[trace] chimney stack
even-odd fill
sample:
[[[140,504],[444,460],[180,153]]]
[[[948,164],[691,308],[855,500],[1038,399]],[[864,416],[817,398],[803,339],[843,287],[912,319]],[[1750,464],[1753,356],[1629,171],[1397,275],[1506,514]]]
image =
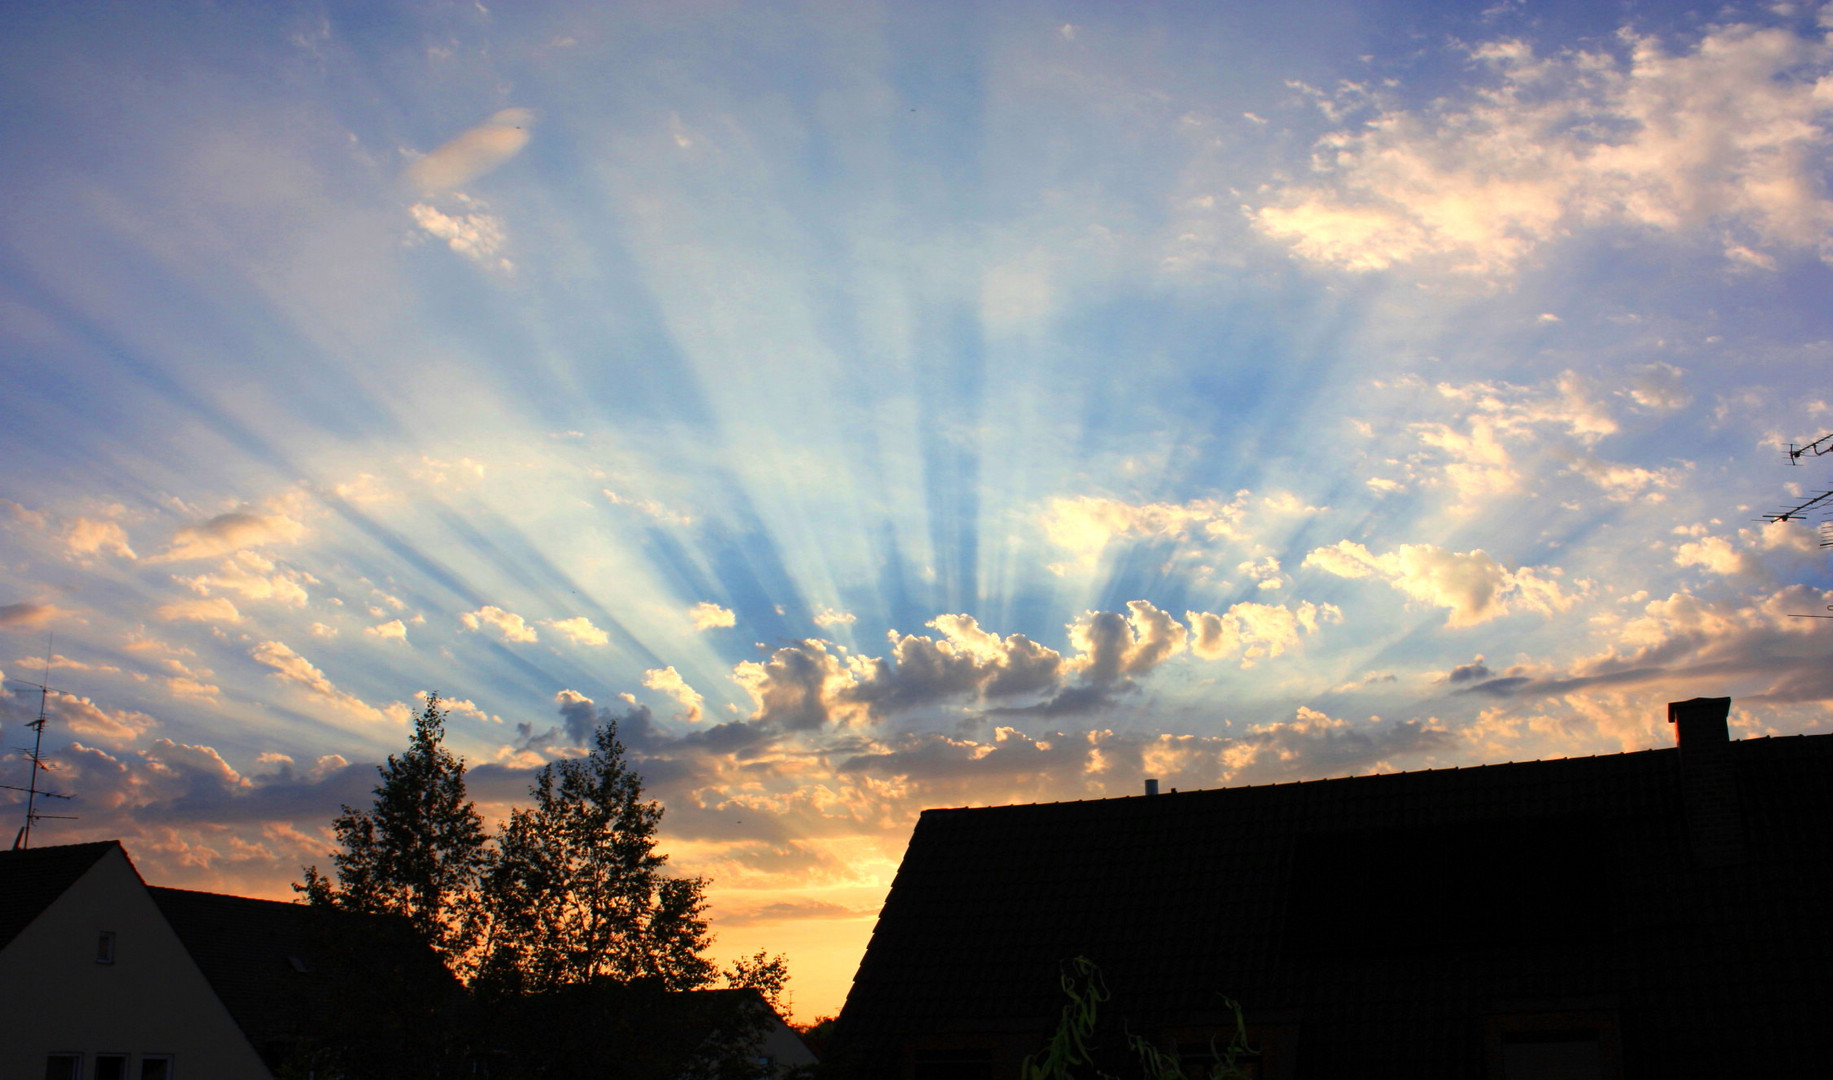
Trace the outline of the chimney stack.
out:
[[[1670,703],[1668,707],[1668,721],[1676,726],[1676,744],[1684,748],[1697,748],[1710,744],[1724,744],[1729,741],[1727,721],[1731,698],[1697,698],[1686,701]]]
[[[1740,862],[1743,854],[1743,826],[1727,724],[1731,698],[1721,698],[1699,698],[1668,704],[1669,722],[1675,725],[1679,755],[1685,818],[1690,841],[1697,863],[1703,867],[1722,867]]]
[[[1159,781],[1156,779],[1145,779],[1145,794],[1148,796],[1155,796],[1159,794]]]

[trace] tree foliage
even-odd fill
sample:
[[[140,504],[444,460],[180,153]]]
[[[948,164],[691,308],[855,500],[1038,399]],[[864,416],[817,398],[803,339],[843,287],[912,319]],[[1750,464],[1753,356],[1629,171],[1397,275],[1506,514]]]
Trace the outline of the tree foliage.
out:
[[[514,811],[502,831],[482,881],[487,925],[478,978],[492,992],[537,993],[606,979],[649,983],[668,990],[693,989],[711,981],[715,968],[703,955],[710,942],[705,919],[705,879],[665,875],[666,857],[655,850],[662,806],[643,797],[643,779],[627,765],[614,720],[606,720],[597,730],[589,754],[544,765],[530,790],[533,806]]]
[[[758,990],[774,1011],[781,1015],[786,1011],[787,984],[789,979],[787,957],[781,954],[771,957],[761,948],[755,955],[738,959],[722,973],[728,987]]]
[[[381,778],[372,807],[358,810],[345,804],[333,825],[341,849],[331,854],[336,880],[320,873],[316,866],[304,868],[305,882],[294,886],[312,903],[360,911],[404,916],[449,962],[461,962],[475,942],[475,902],[479,877],[486,863],[487,839],[483,823],[467,794],[464,762],[443,747],[446,714],[434,692],[417,718],[407,751],[377,768]]]

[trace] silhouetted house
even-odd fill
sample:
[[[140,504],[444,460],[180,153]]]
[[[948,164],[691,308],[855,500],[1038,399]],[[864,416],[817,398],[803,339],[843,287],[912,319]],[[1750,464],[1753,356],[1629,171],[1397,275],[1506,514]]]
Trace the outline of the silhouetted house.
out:
[[[1221,994],[1243,1003],[1262,1080],[1398,1077],[1506,1080],[1833,1076],[1833,734],[1728,741],[1728,699],[1699,699],[1670,706],[1680,746],[1625,754],[1040,805],[928,810],[920,818],[837,1026],[834,1053],[858,1064],[859,1075],[929,1079],[1015,1077],[1021,1057],[1040,1048],[1066,1000],[1058,982],[1061,961],[1083,955],[1097,962],[1113,998],[1102,1007],[1108,1041],[1124,1043],[1124,1028],[1190,1055],[1233,1027]]]
[[[756,989],[673,991],[606,979],[520,997],[510,996],[489,1002],[493,1037],[490,1072],[493,1077],[590,1077],[596,1080],[775,1080],[817,1060]]]
[[[379,1065],[399,1058],[422,1064],[448,1049],[436,1042],[455,1016],[459,989],[439,961],[403,922],[284,903],[146,886],[117,841],[0,852],[0,1077],[57,1080],[262,1080],[291,1063],[307,1074],[316,1063],[372,1055]]]

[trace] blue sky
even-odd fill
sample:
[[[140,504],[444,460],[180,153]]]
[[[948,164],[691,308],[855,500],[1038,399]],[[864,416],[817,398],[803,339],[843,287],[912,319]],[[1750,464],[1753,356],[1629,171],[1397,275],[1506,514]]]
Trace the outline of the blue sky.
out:
[[[122,837],[150,880],[276,896],[326,849],[337,804],[361,801],[426,689],[454,700],[451,737],[493,815],[602,716],[618,716],[666,817],[675,864],[711,876],[719,955],[787,950],[808,1015],[836,1008],[916,814],[924,806],[1130,795],[1147,775],[1192,788],[1667,746],[1666,701],[1729,694],[1742,736],[1824,731],[1833,694],[1822,614],[1833,589],[1813,521],[1766,526],[1759,515],[1824,490],[1833,462],[1789,469],[1784,449],[1830,430],[1832,19],[1813,6],[1501,5],[639,4],[46,4],[0,13],[0,388],[0,541],[1,740],[19,746],[51,639],[52,757],[81,817],[41,838]]]

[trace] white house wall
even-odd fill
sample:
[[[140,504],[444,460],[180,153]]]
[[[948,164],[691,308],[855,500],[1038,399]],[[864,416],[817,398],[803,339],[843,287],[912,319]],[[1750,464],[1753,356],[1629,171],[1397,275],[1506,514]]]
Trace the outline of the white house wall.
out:
[[[172,1055],[174,1080],[269,1080],[270,1074],[164,918],[122,851],[109,851],[0,953],[0,1078],[44,1077],[47,1054],[67,1052],[84,1054],[84,1080],[92,1076],[96,1053],[131,1053],[130,1076],[139,1076],[141,1055]],[[116,933],[115,958],[111,965],[96,962],[99,931]]]

